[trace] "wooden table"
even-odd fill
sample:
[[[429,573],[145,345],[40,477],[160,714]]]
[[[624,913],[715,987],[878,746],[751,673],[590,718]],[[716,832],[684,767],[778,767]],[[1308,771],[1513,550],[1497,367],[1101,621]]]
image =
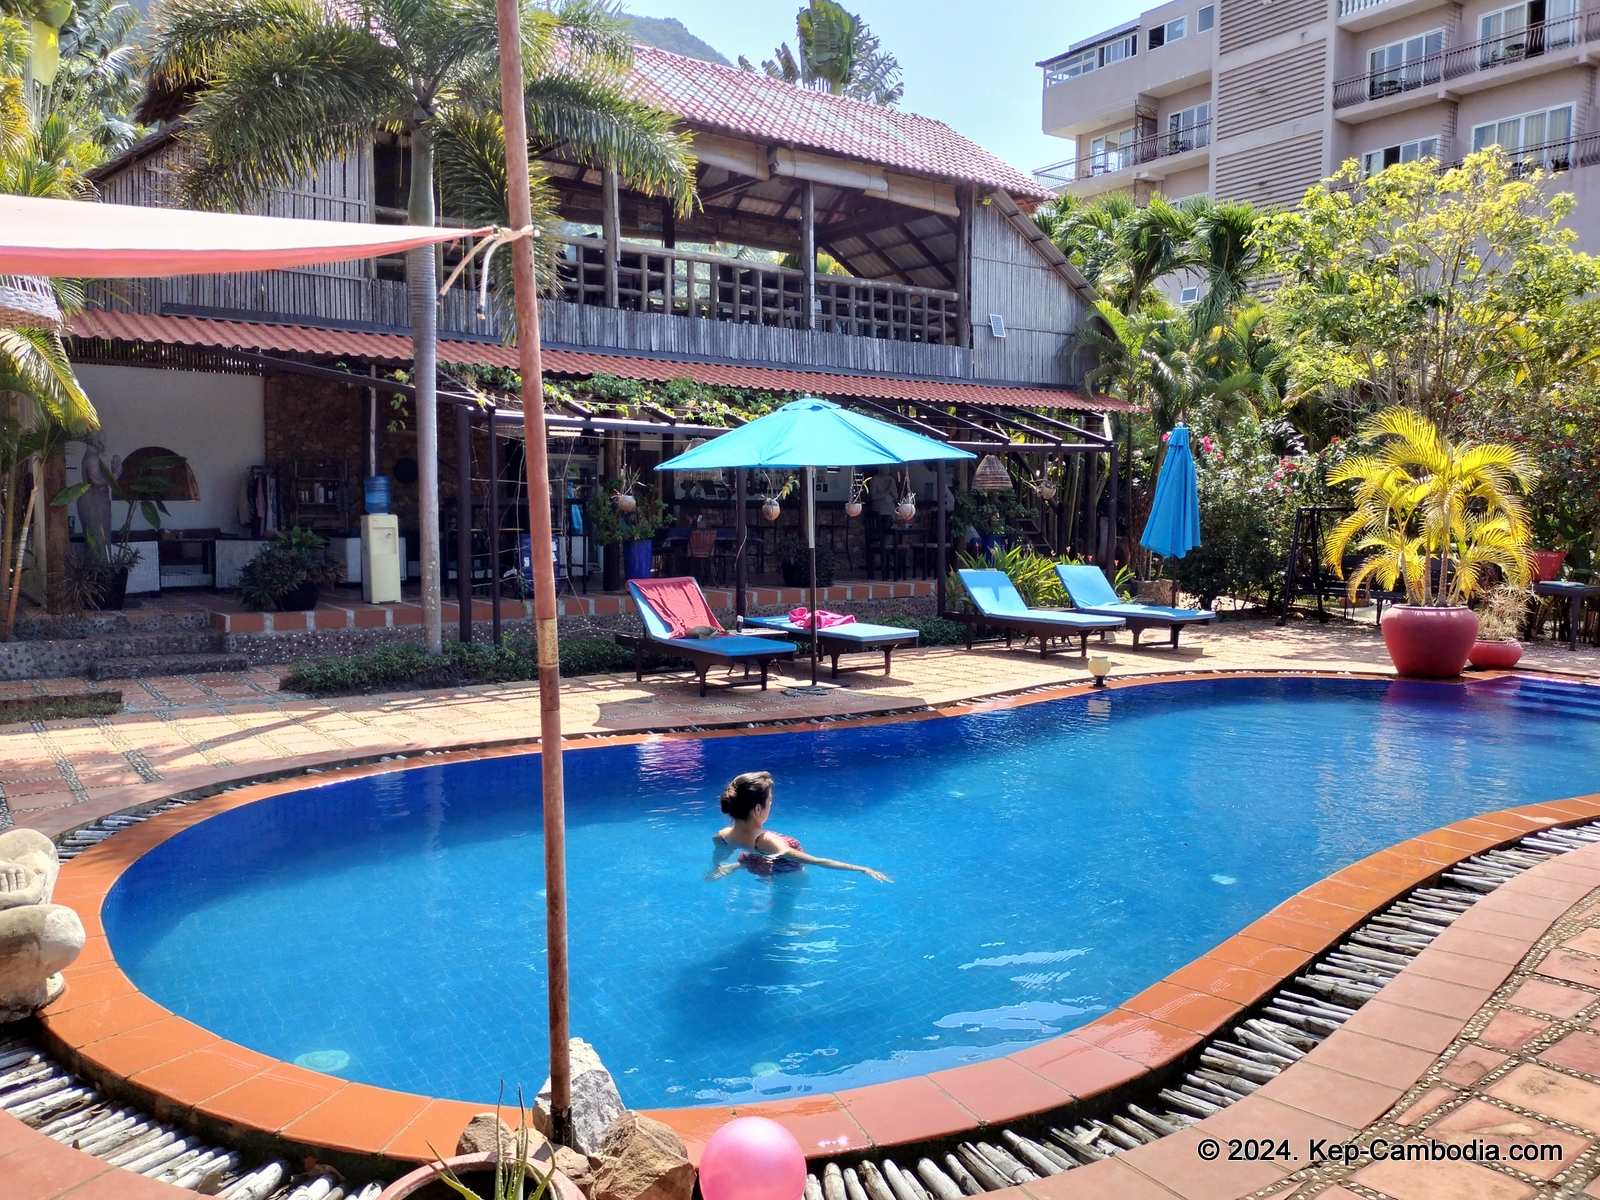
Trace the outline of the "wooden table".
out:
[[[1600,584],[1564,580],[1560,581],[1544,581],[1534,584],[1535,595],[1554,598],[1566,597],[1569,605],[1569,650],[1575,651],[1584,602],[1591,598],[1600,598]]]

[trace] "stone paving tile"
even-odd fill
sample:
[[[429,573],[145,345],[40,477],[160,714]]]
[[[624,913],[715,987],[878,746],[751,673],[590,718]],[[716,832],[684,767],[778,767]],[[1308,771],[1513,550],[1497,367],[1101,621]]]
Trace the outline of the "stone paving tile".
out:
[[[1600,1197],[1600,1015],[1600,892],[1578,897],[1525,953],[1493,996],[1466,1021],[1433,1064],[1388,1111],[1355,1138],[1364,1152],[1356,1164],[1308,1168],[1295,1176],[1288,1191],[1273,1193],[1273,1200],[1548,1200],[1579,1196]],[[1376,1142],[1405,1148],[1407,1158],[1380,1160],[1371,1152]],[[1390,1000],[1387,989],[1346,1027],[1368,1024],[1368,1014]],[[1541,1159],[1511,1161],[1513,1147],[1523,1156],[1531,1146],[1544,1147]],[[1549,978],[1553,958],[1562,982]],[[1515,904],[1510,894],[1496,893],[1501,903]],[[1439,1158],[1455,1146],[1458,1158]],[[1296,1067],[1279,1079],[1292,1080]]]

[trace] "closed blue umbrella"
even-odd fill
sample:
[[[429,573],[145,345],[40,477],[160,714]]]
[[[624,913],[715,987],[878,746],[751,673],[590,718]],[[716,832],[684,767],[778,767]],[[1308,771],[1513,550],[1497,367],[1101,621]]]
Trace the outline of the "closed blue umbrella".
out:
[[[1201,544],[1197,479],[1187,427],[1180,425],[1171,430],[1167,444],[1167,452],[1158,481],[1152,506],[1140,543],[1146,548],[1164,557],[1180,558]]]
[[[803,397],[661,464],[656,470],[673,471],[735,469],[803,469],[805,474],[806,524],[810,563],[810,607],[812,627],[812,687],[817,688],[815,505],[815,469],[822,468],[901,465],[921,461],[947,461],[975,458],[973,454],[815,397]]]

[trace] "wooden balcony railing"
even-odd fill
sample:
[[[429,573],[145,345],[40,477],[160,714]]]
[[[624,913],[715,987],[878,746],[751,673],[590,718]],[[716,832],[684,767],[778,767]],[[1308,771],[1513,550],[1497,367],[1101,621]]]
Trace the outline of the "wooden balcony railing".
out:
[[[826,275],[817,275],[810,322],[806,319],[805,273],[771,263],[623,242],[618,249],[615,288],[617,309],[707,320],[837,333],[851,336],[955,345],[959,336],[959,296],[955,292],[887,282]],[[581,305],[606,306],[611,289],[603,240],[557,236],[563,250],[558,269],[562,298]]]
[[[1034,172],[1034,176],[1049,186],[1068,184],[1095,176],[1108,174],[1208,146],[1211,141],[1211,120],[1207,119],[1184,128],[1152,134],[1113,149],[1086,153]]]
[[[1334,82],[1334,108],[1343,108],[1519,62],[1600,38],[1600,12],[1590,12],[1532,25],[1493,37],[1442,49],[1400,65]]]

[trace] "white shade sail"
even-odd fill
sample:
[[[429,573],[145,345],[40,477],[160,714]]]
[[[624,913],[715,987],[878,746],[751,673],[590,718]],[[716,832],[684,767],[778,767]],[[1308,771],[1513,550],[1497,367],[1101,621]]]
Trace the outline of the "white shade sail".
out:
[[[472,230],[295,219],[94,203],[0,195],[0,274],[88,278],[146,278],[196,274],[217,274],[303,267],[400,253],[416,247],[493,233],[492,227]]]

